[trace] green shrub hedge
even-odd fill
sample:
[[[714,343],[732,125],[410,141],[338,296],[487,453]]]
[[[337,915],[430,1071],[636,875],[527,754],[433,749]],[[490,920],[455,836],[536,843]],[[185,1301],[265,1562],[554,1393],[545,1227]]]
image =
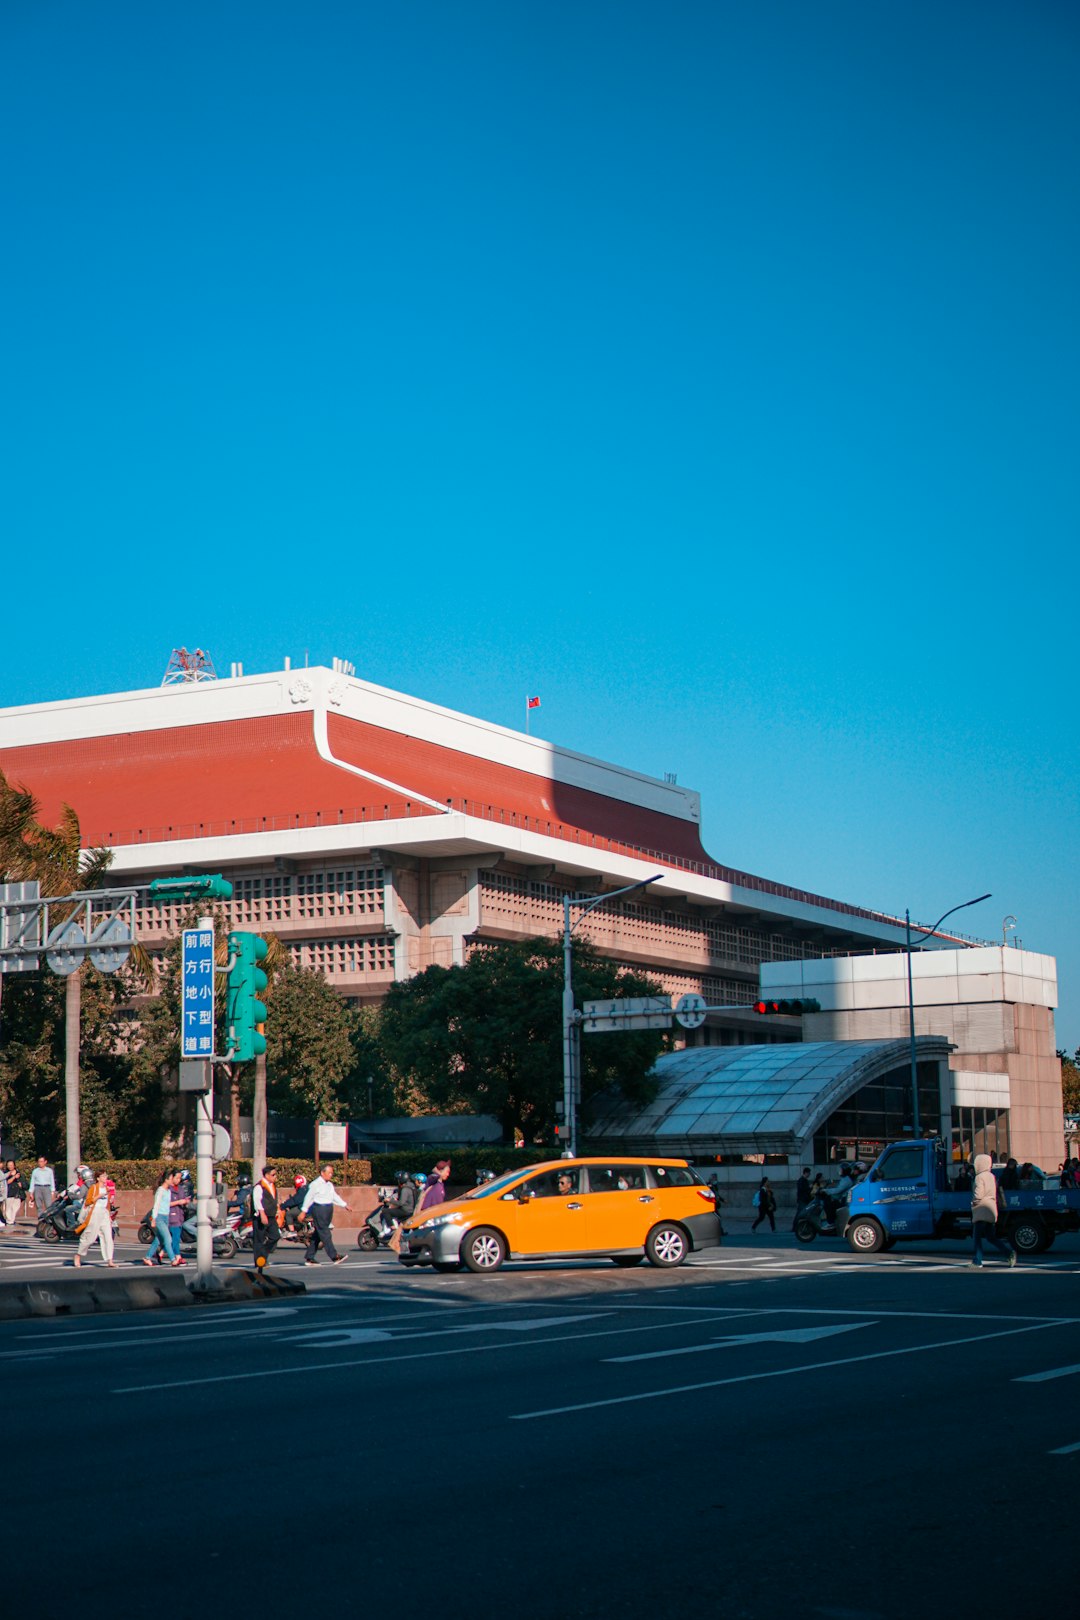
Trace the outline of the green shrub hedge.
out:
[[[399,1151],[376,1154],[369,1159],[333,1160],[335,1182],[340,1185],[393,1184],[396,1172],[413,1171],[429,1173],[438,1158],[451,1159],[450,1186],[458,1190],[473,1186],[481,1168],[500,1174],[559,1157],[555,1148],[512,1149],[503,1147],[434,1149],[426,1147],[418,1151]],[[193,1158],[96,1161],[91,1165],[95,1172],[105,1168],[119,1190],[153,1189],[165,1169],[188,1169],[194,1178],[197,1169]],[[299,1173],[310,1180],[318,1173],[314,1160],[272,1156],[268,1161],[277,1169],[279,1186],[285,1189]],[[216,1173],[232,1188],[240,1174],[252,1174],[251,1160],[224,1160],[215,1166]],[[34,1162],[19,1164],[27,1187]],[[58,1163],[54,1165],[58,1186],[64,1182],[64,1168]]]
[[[195,1178],[196,1164],[194,1159],[166,1159],[162,1158],[130,1161],[100,1160],[91,1165],[95,1171],[106,1170],[119,1190],[152,1189],[157,1186],[160,1175],[167,1169],[188,1169]],[[347,1161],[334,1161],[335,1181],[340,1185],[366,1185],[372,1181],[371,1162],[365,1159],[354,1159]],[[296,1174],[304,1174],[309,1181],[317,1173],[314,1161],[279,1158],[267,1160],[278,1170],[279,1186],[289,1185]],[[234,1187],[240,1174],[252,1175],[252,1161],[224,1160],[215,1166],[215,1171],[228,1186]],[[33,1163],[20,1166],[27,1187]],[[62,1184],[65,1172],[58,1163],[54,1168],[58,1185]]]

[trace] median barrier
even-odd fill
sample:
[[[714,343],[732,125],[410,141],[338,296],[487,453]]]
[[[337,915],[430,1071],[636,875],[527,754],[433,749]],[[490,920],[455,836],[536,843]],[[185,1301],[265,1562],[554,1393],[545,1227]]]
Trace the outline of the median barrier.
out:
[[[0,1321],[182,1307],[194,1303],[185,1278],[175,1273],[164,1272],[151,1276],[114,1276],[110,1275],[67,1277],[48,1281],[22,1281],[0,1284]]]

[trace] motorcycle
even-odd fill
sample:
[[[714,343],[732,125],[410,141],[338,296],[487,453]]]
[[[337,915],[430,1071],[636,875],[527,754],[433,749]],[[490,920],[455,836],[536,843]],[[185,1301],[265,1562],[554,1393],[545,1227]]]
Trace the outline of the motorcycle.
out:
[[[366,1251],[374,1251],[382,1247],[388,1247],[400,1224],[400,1217],[396,1212],[390,1196],[384,1192],[376,1209],[371,1212],[357,1234],[358,1247]]]
[[[76,1229],[82,1214],[83,1198],[65,1189],[53,1202],[39,1218],[36,1230],[37,1236],[47,1243],[56,1243],[67,1240],[78,1241]],[[118,1235],[118,1218],[115,1209],[112,1213],[112,1226],[114,1241]]]
[[[839,1236],[838,1226],[835,1219],[830,1219],[823,1200],[820,1196],[816,1196],[799,1211],[794,1223],[794,1234],[800,1243],[812,1243],[817,1236]]]

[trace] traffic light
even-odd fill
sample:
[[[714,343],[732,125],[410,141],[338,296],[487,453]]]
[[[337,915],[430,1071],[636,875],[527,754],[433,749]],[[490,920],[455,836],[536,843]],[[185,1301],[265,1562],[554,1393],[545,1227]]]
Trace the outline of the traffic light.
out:
[[[233,888],[231,882],[218,874],[214,875],[181,876],[153,880],[149,887],[151,901],[163,904],[204,899],[216,899],[227,900],[232,898]]]
[[[811,997],[802,999],[760,1000],[754,1004],[754,1011],[759,1014],[797,1016],[821,1010],[819,1002]]]
[[[233,932],[227,937],[231,964],[228,975],[227,1000],[227,1023],[232,1062],[246,1062],[266,1052],[266,1038],[259,1028],[266,1021],[266,1006],[260,998],[267,986],[267,975],[258,964],[268,955],[266,941],[249,932]]]

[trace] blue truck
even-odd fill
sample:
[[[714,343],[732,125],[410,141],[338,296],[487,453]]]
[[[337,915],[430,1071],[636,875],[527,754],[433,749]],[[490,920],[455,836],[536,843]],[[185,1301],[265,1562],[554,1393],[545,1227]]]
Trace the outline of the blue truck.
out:
[[[956,1186],[958,1167],[949,1166],[942,1139],[898,1141],[885,1148],[862,1181],[851,1190],[846,1216],[837,1223],[856,1253],[871,1253],[892,1248],[900,1240],[961,1239],[971,1235],[971,1190]],[[1032,1255],[1048,1250],[1059,1233],[1080,1231],[1080,1189],[1048,1185],[999,1192],[998,1233],[1006,1235],[1021,1254]]]

